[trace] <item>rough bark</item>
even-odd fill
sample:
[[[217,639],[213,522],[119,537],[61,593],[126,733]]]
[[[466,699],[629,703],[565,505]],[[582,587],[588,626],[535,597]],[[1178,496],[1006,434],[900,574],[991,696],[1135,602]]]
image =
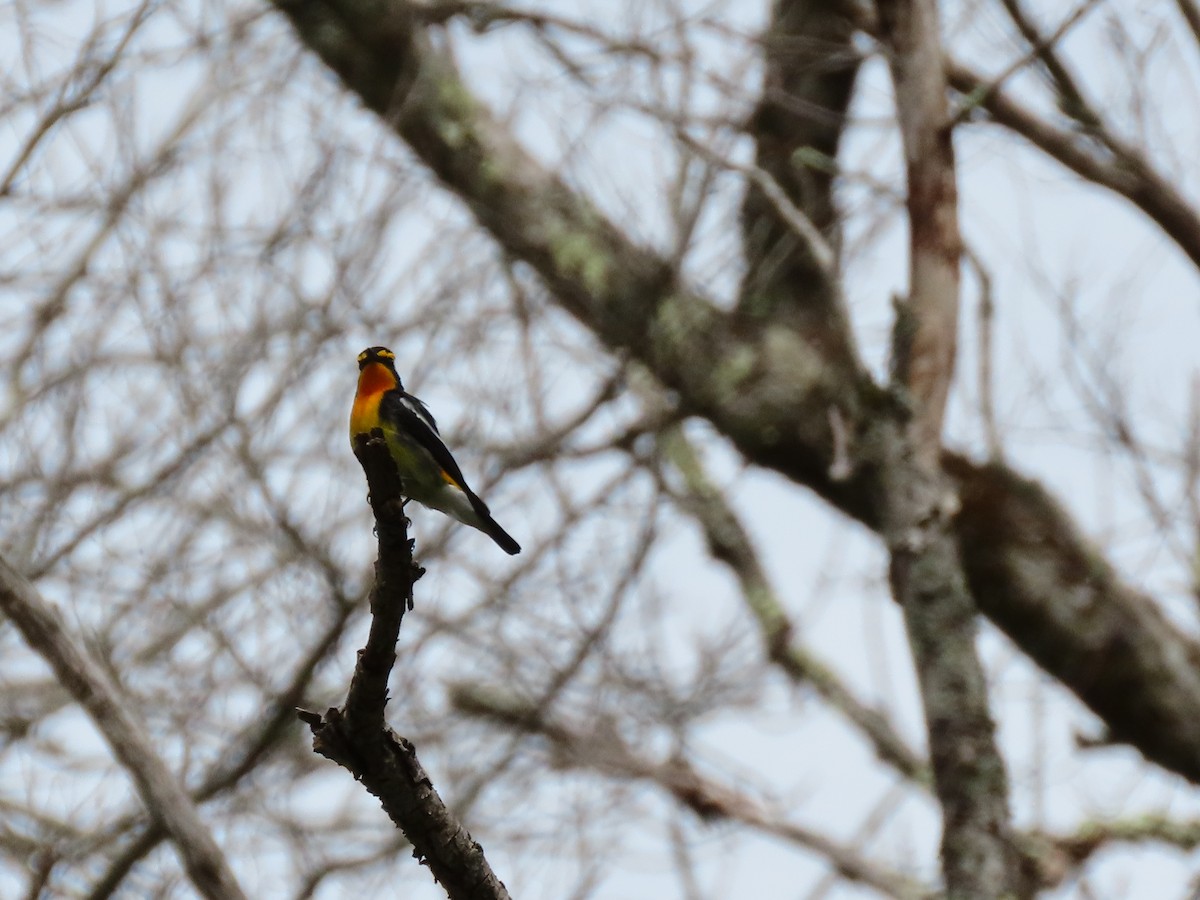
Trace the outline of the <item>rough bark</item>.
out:
[[[312,728],[314,750],[345,768],[379,800],[383,808],[412,844],[414,856],[422,861],[453,900],[508,900],[508,892],[488,863],[482,849],[445,806],[418,759],[413,745],[387,727],[384,716],[388,683],[396,657],[395,649],[403,614],[412,606],[413,584],[423,571],[413,563],[398,473],[379,430],[372,439],[360,436],[354,451],[366,473],[378,536],[379,554],[370,600],[372,621],[366,645],[360,651],[345,704],[323,714],[302,710],[298,714]]]
[[[739,311],[751,320],[778,320],[819,345],[821,355],[853,370],[858,364],[834,267],[840,242],[840,220],[834,203],[833,184],[837,153],[861,57],[851,44],[854,25],[830,4],[803,0],[780,0],[775,5],[770,26],[763,38],[766,68],[761,98],[747,126],[755,141],[756,165],[770,176],[822,236],[830,252],[832,266],[780,215],[760,184],[749,182],[742,208],[742,239],[748,268],[739,299]]]
[[[954,898],[997,898],[1033,892],[1018,889],[1019,859],[1010,834],[1007,779],[989,709],[986,679],[975,647],[977,613],[963,573],[952,523],[959,504],[950,482],[941,469],[939,457],[945,406],[952,380],[956,354],[961,240],[958,229],[956,175],[940,49],[939,25],[935,0],[877,0],[880,29],[887,51],[905,157],[910,248],[909,296],[898,307],[892,384],[910,408],[898,432],[881,429],[886,462],[881,476],[886,487],[884,536],[890,555],[889,577],[895,599],[902,606],[921,691],[936,791],[943,813],[941,856],[947,896]]]

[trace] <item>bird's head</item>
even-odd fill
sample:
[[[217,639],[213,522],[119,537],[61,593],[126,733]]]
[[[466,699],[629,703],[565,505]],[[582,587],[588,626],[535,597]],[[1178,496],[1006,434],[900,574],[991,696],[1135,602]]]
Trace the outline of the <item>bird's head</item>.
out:
[[[380,345],[363,350],[358,356],[360,393],[368,393],[376,391],[402,387],[400,378],[395,368],[395,354],[390,350]]]
[[[378,363],[394,371],[395,365],[395,354],[386,347],[375,346],[366,349],[359,354],[357,358],[358,366],[361,371],[373,363]]]

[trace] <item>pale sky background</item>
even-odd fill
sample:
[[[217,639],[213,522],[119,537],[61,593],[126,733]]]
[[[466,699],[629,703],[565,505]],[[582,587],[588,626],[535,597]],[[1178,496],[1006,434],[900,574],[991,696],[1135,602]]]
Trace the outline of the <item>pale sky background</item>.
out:
[[[1127,467],[1085,438],[1095,428],[1066,376],[1061,301],[1073,303],[1089,345],[1124,391],[1146,444],[1166,450],[1182,446],[1200,346],[1200,292],[1194,269],[1174,246],[1119,199],[1079,184],[1074,176],[998,130],[970,125],[956,134],[963,234],[990,271],[995,297],[995,398],[1008,458],[1021,471],[1041,478],[1135,585],[1150,591],[1189,634],[1200,632],[1188,577],[1149,522]],[[809,641],[864,697],[884,703],[911,741],[923,747],[922,719],[900,616],[887,595],[885,555],[876,539],[773,473],[750,470],[705,425],[695,424],[715,473],[758,541],[765,563]],[[1016,824],[1068,830],[1093,816],[1165,811],[1180,818],[1200,815],[1200,792],[1146,765],[1128,748],[1078,753],[1074,735],[1095,735],[1098,721],[984,624],[981,641],[1010,775]],[[584,186],[602,208],[649,243],[663,242],[667,213],[655,185],[672,166],[674,150],[646,117],[621,111],[594,124],[555,64],[514,27],[479,37],[456,28],[451,40],[470,83],[497,108],[512,112],[514,129],[541,158],[553,162],[580,133],[587,140],[571,152],[572,182]],[[869,760],[869,749],[835,717],[777,681],[749,714],[706,724],[700,758],[786,800],[793,819],[849,841],[894,778]],[[335,435],[329,458],[315,462],[305,480],[280,482],[279,490],[309,495],[315,512],[358,508],[361,530],[347,534],[339,552],[366,565],[374,555],[359,472],[342,436],[359,349],[382,342],[401,351],[406,385],[429,404],[448,435],[466,424],[497,445],[516,439],[496,410],[469,417],[456,401],[456,385],[489,382],[488,390],[502,395],[505,357],[447,362],[419,336],[401,337],[385,325],[377,332],[345,335],[336,358],[314,358],[297,389],[313,406],[307,425]],[[679,814],[707,897],[801,897],[827,867],[789,846]],[[409,183],[399,163],[394,170],[358,171],[361,182],[346,184],[346,204],[388,189],[415,190],[421,197],[420,215],[394,223],[384,269],[372,281],[379,294],[363,300],[397,316],[437,291],[436,229],[464,220],[460,205],[425,185]],[[677,516],[670,550],[656,556],[642,587],[674,601],[673,627],[716,640],[733,628],[748,652],[758,651],[724,571],[706,562],[697,529]],[[144,78],[130,133],[117,136],[83,114],[69,124],[73,140],[53,144],[43,165],[65,179],[87,179],[127,140],[151,145],[186,112],[202,70],[189,62],[172,79]],[[903,221],[882,223],[884,238],[846,262],[846,291],[863,350],[877,373],[885,366],[892,294],[903,290],[907,266]],[[261,145],[262,129],[247,129],[229,153],[229,175],[248,219],[286,203],[290,171],[303,168],[305,119],[297,110],[295,133],[279,132],[277,149]],[[1141,848],[1105,854],[1086,870],[1102,896],[1182,897],[1200,865],[1200,854]],[[866,167],[876,181],[897,184],[898,158],[886,68],[876,58],[862,69],[854,113],[873,123],[850,132],[846,168]],[[1196,196],[1200,67],[1167,42],[1154,75],[1170,98],[1173,147],[1190,196]],[[962,344],[947,441],[982,456],[977,414],[977,281],[968,269],[963,284]],[[614,900],[678,896],[662,829],[647,827],[644,848],[629,838],[625,869],[593,895]],[[909,796],[879,844],[927,878],[935,872],[938,820],[933,802]],[[495,870],[526,896],[557,897],[576,875],[573,861],[511,857],[482,838]],[[526,473],[489,500],[498,519],[527,547],[537,539],[539,499],[537,481]],[[728,297],[739,273],[727,243],[730,230],[711,225],[711,240],[690,258],[689,275],[713,297]],[[96,13],[117,14],[125,4],[62,3],[40,18],[68,61]],[[24,259],[55,269],[44,238],[55,226],[42,222],[33,243],[19,243],[22,209],[0,203],[1,262],[6,271]],[[246,331],[246,299],[270,297],[272,273],[260,285],[213,286],[212,327],[220,334]],[[416,617],[473,602],[454,573],[436,569],[420,583]],[[956,47],[993,52],[998,17],[964,15],[946,23]],[[1104,72],[1102,12],[1085,22],[1068,46],[1082,70]],[[360,140],[365,152],[404,157],[369,116],[347,113],[339,140]],[[755,90],[760,71],[739,66],[716,36],[702,45],[704,67]],[[753,34],[766,21],[766,4],[729,2],[703,5],[734,30]],[[321,102],[333,79],[308,59],[286,102]],[[268,856],[235,866],[250,895],[268,898],[278,860]],[[567,409],[591,393],[598,373],[564,369],[555,400]],[[615,32],[623,18],[598,1],[554,4],[559,14],[593,18]],[[719,178],[711,222],[735,215],[741,187],[732,175]],[[7,167],[28,126],[0,119],[0,170]],[[312,253],[294,277],[318,289],[332,275],[327,261]],[[327,781],[299,789],[286,802],[323,808]],[[100,776],[92,790],[117,805],[128,797],[126,783]],[[418,538],[440,534],[444,521],[418,511],[413,517]],[[79,740],[80,715],[72,709],[58,717],[64,739]],[[405,881],[407,898],[444,896],[432,882]],[[171,48],[171,26],[166,20],[138,39]],[[106,340],[135,339],[141,324],[112,322]],[[24,298],[0,288],[0,315],[9,320]],[[1152,31],[1169,4],[1146,4],[1139,22]],[[0,782],[19,783],[28,776],[20,762],[0,767]],[[453,534],[454,547],[484,553],[477,535]],[[972,62],[988,72],[1006,67],[1012,56],[993,61],[982,51]],[[66,223],[60,256],[86,237]],[[841,197],[850,208],[864,201],[861,186],[847,186]],[[234,70],[224,77],[258,85],[262,72]],[[856,247],[864,221],[851,216],[846,246]],[[827,897],[875,896],[841,883]],[[688,644],[679,643],[680,672],[696,664]],[[751,147],[744,140],[724,150],[747,163]],[[461,675],[469,662],[447,658],[446,679]],[[86,629],[88,608],[72,605],[69,620]],[[175,183],[176,203],[206,185]],[[475,482],[488,477],[470,457],[460,460]],[[579,793],[605,790],[597,779],[580,779]],[[0,61],[14,46],[0,26]],[[341,793],[337,799],[374,806],[372,798]],[[275,15],[264,27],[292,40]],[[438,784],[438,756],[422,759]],[[1082,896],[1070,882],[1051,897]],[[488,252],[483,240],[459,252]],[[0,875],[0,896],[15,888]],[[337,897],[334,881],[318,897]],[[113,253],[112,265],[137,265]],[[252,408],[252,389],[238,399]],[[0,332],[0,354],[12,344]]]

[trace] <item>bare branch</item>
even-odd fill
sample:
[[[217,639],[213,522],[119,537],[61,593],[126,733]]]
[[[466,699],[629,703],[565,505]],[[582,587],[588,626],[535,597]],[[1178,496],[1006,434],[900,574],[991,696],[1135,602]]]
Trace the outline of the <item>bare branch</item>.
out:
[[[991,275],[975,253],[965,247],[965,257],[979,282],[978,327],[978,369],[977,376],[979,396],[979,409],[989,461],[999,463],[1004,462],[1004,449],[995,410],[993,368],[994,351],[993,328],[995,305]]]
[[[1033,42],[1028,52],[1008,65],[1002,72],[992,78],[989,85],[967,97],[951,118],[952,127],[966,120],[986,95],[1008,82],[1013,76],[1034,61],[1048,55],[1057,65],[1057,57],[1053,55],[1052,48],[1060,41],[1098,4],[1100,0],[1086,0],[1070,13],[1053,32],[1044,38],[1032,31]],[[1081,110],[1085,108],[1081,96],[1075,108]],[[1089,108],[1085,115],[1094,117]],[[1011,4],[1013,0],[1001,0],[1007,4]]]
[[[728,565],[738,579],[744,601],[757,622],[769,658],[796,683],[811,685],[822,699],[853,723],[869,741],[878,757],[910,781],[927,789],[933,785],[928,763],[912,750],[885,713],[860,701],[836,673],[796,639],[792,625],[746,531],[727,500],[708,476],[702,463],[681,427],[676,424],[660,433],[658,441],[662,454],[683,480],[683,490],[671,492],[703,529],[712,555]]]
[[[533,267],[561,305],[609,347],[634,354],[666,386],[677,391],[687,412],[706,416],[753,463],[774,469],[817,492],[846,513],[880,530],[878,469],[864,442],[864,413],[885,402],[857,368],[824,353],[811,333],[752,327],[745,320],[725,314],[707,298],[676,283],[669,263],[630,241],[619,228],[532,158],[471,95],[449,62],[411,32],[411,24],[332,0],[290,0],[278,4],[302,37],[466,204],[504,250]],[[1045,490],[1008,470],[977,465],[944,453],[964,506],[953,522],[969,580],[983,611],[1045,668],[1109,721],[1114,730],[1154,761],[1200,781],[1200,677],[1192,663],[1200,649],[1171,625],[1155,605],[1124,584],[1106,562],[1077,568],[1075,561],[1096,556]],[[829,473],[836,454],[827,409],[836,404],[862,452],[853,478],[833,480]],[[1092,611],[1087,638],[1080,634],[1072,607],[1062,599],[1083,594]],[[1031,529],[1060,536],[1039,547],[1027,541]],[[1005,513],[992,522],[995,502]],[[1121,683],[1101,689],[1098,679]],[[1014,520],[1018,510],[1034,521]]]
[[[1196,0],[1176,0],[1176,3],[1191,32],[1193,37],[1198,45],[1200,45],[1200,4],[1196,4]]]
[[[278,745],[287,733],[287,725],[294,721],[296,707],[302,700],[319,664],[325,659],[344,633],[353,605],[345,598],[339,598],[337,613],[324,633],[300,662],[288,684],[280,692],[262,718],[254,722],[238,740],[234,741],[199,787],[189,793],[195,803],[201,803],[233,788],[254,771],[267,753]],[[87,895],[87,900],[105,900],[117,890],[136,864],[154,849],[169,833],[157,822],[152,822],[112,862]],[[108,829],[106,837],[125,830],[130,826],[123,822]]]
[[[100,64],[91,58],[95,52],[98,34],[94,34],[80,54],[80,63],[76,68],[76,72],[87,75],[78,86],[72,87],[72,79],[64,80],[52,106],[36,124],[0,179],[0,197],[10,195],[16,177],[39,145],[61,120],[88,106],[96,90],[113,71],[121,60],[131,40],[145,22],[149,20],[154,0],[143,0],[127,22],[120,39]]]
[[[1037,831],[1022,835],[1021,842],[1031,874],[1041,889],[1051,890],[1059,887],[1069,879],[1079,879],[1083,868],[1100,853],[1123,844],[1152,843],[1190,852],[1200,846],[1200,821],[1175,818],[1164,814],[1148,814],[1107,822],[1086,822],[1069,834],[1053,834]]]
[[[1019,860],[1010,835],[1007,778],[988,704],[986,681],[975,645],[976,610],[964,576],[952,523],[960,504],[940,466],[941,430],[956,358],[961,240],[958,228],[956,175],[948,116],[937,10],[935,0],[876,0],[880,28],[888,49],[907,170],[910,259],[909,297],[898,304],[893,369],[896,386],[912,406],[911,420],[900,434],[882,439],[892,452],[884,473],[888,522],[884,530],[891,559],[889,574],[895,599],[902,605],[920,683],[936,790],[943,811],[942,864],[949,897],[998,898],[1033,892],[1019,884]]]
[[[1056,47],[1063,34],[1097,5],[1098,0],[1086,0],[1077,7],[1051,36],[1043,37],[1018,0],[1001,0],[1002,5],[1044,69],[1048,73],[1058,95],[1060,109],[1087,130],[1099,124],[1100,118],[1092,105],[1085,97],[1076,80],[1059,56]]]
[[[854,26],[839,4],[781,0],[773,5],[772,18],[762,38],[765,53],[764,86],[746,128],[755,140],[755,163],[741,209],[742,242],[748,268],[740,290],[739,307],[747,315],[789,322],[834,365],[855,369],[859,364],[836,271],[841,242],[840,220],[833,199],[834,162],[847,121],[847,112],[862,56],[852,45]]]
[[[1196,265],[1200,265],[1200,218],[1178,189],[1154,168],[1142,152],[1120,140],[1100,123],[1091,132],[1103,135],[1103,141],[1110,153],[1098,153],[1089,135],[1057,127],[1019,103],[999,85],[991,84],[966,66],[954,60],[947,60],[948,83],[956,90],[978,100],[994,122],[1016,133],[1083,178],[1108,189],[1132,202],[1162,229]]]
[[[372,621],[366,646],[361,650],[344,706],[321,714],[300,709],[300,717],[312,728],[314,750],[350,771],[380,801],[384,809],[413,845],[415,855],[428,865],[434,877],[454,900],[508,900],[508,892],[489,866],[481,848],[445,806],[417,758],[414,745],[388,728],[384,718],[388,682],[395,659],[395,647],[403,615],[412,603],[414,582],[424,572],[412,561],[412,543],[408,537],[400,479],[383,436],[377,429],[370,439],[360,434],[354,450],[367,476],[378,537],[379,553],[370,601]]]
[[[245,897],[222,852],[181,785],[152,748],[147,735],[120,698],[102,669],[69,638],[54,612],[33,586],[0,558],[0,609],[19,629],[28,645],[46,661],[60,681],[89,715],[132,780],[148,811],[170,834],[192,884],[201,895],[212,900],[234,900]]]
[[[1158,763],[1200,784],[1200,554],[1200,399],[1189,409],[1189,267],[1140,208],[1039,156],[984,103],[1009,99],[1133,197],[1144,179],[1122,156],[1128,144],[1195,209],[1188,158],[1197,45],[1182,0],[1147,18],[1132,5],[1073,0],[1055,13],[1030,0],[943,3],[942,59],[968,62],[989,84],[975,94],[949,93],[963,234],[972,240],[958,292],[980,335],[964,334],[945,432],[990,465],[928,443],[918,467],[909,362],[885,380],[887,293],[907,248],[905,162],[887,89],[889,44],[868,0],[574,5],[542,0],[285,0],[263,4],[128,0],[80,21],[76,4],[0,3],[9,62],[0,73],[8,140],[0,165],[0,286],[0,348],[10,389],[0,388],[0,540],[10,564],[46,596],[68,597],[78,639],[152,739],[250,894],[308,896],[439,890],[362,786],[312,749],[294,709],[342,707],[367,629],[377,549],[344,445],[350,350],[388,343],[484,490],[531,537],[521,562],[498,569],[477,532],[411,506],[433,579],[393,645],[382,616],[354,692],[402,787],[376,780],[393,813],[424,783],[390,723],[417,747],[452,810],[528,890],[584,899],[656,869],[667,889],[702,895],[724,871],[744,894],[763,873],[746,861],[765,846],[796,895],[877,890],[845,881],[864,868],[946,894],[936,856],[947,770],[945,747],[988,748],[962,587],[1014,643],[985,632],[979,642],[1012,773],[1012,803],[1039,830],[998,835],[1019,857],[1012,895],[1098,883],[1118,857],[1136,894],[1165,877],[1187,881],[1186,849],[1125,844],[1112,835],[1139,831],[1137,796],[1103,790],[1116,764],[1154,782]],[[16,627],[0,628],[0,764],[10,775],[0,789],[0,896],[199,893],[105,741]],[[446,683],[495,684],[602,756],[612,734],[625,765],[603,771],[531,730],[447,707]],[[1087,821],[1097,790],[1117,820],[1049,836],[1043,823]],[[1064,282],[1088,313],[1075,330],[1053,307]],[[909,351],[921,323],[906,300],[900,343]],[[1004,467],[999,450],[1039,468],[1039,482]],[[1197,785],[1168,783],[1172,809]],[[300,43],[285,7],[321,56]]]
[[[810,258],[818,278],[840,297],[837,278],[837,260],[834,248],[806,213],[792,201],[783,188],[768,171],[757,165],[743,165],[723,157],[711,148],[694,139],[683,128],[677,128],[676,135],[685,145],[700,157],[722,168],[742,174],[758,189],[779,218],[802,243],[798,252]]]
[[[907,172],[910,267],[909,295],[904,304],[903,321],[898,323],[894,365],[897,380],[907,389],[913,409],[912,438],[918,461],[930,470],[936,469],[946,402],[954,372],[957,342],[959,271],[962,248],[958,227],[957,193],[951,131],[948,126],[936,6],[928,2],[878,3],[882,30],[888,45]]]
[[[561,765],[593,770],[605,775],[647,780],[655,784],[704,821],[737,821],[755,830],[793,843],[824,857],[844,879],[871,887],[887,896],[903,898],[930,898],[935,892],[907,877],[863,858],[858,852],[806,827],[769,813],[757,802],[734,789],[703,776],[686,759],[675,757],[660,762],[646,758],[627,745],[616,733],[599,728],[583,732],[545,715],[541,708],[508,694],[484,689],[462,683],[452,687],[452,704],[464,713],[497,722],[526,733],[539,735],[547,740]]]

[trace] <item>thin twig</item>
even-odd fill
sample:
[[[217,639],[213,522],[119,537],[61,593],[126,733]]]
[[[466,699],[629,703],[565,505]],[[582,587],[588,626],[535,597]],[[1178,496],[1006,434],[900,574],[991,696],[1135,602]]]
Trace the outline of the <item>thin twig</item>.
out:
[[[810,685],[822,699],[854,725],[870,743],[879,758],[907,780],[927,789],[933,784],[927,761],[909,747],[886,713],[862,702],[836,673],[795,637],[793,625],[762,563],[746,529],[727,499],[709,476],[698,454],[679,425],[673,425],[659,433],[658,443],[664,462],[677,472],[683,486],[674,490],[667,484],[668,493],[702,526],[712,556],[727,565],[738,579],[744,603],[756,620],[768,657],[797,685]]]
[[[713,149],[698,142],[681,127],[676,127],[675,132],[677,139],[700,157],[708,162],[744,176],[754,183],[762,192],[776,212],[796,237],[800,239],[817,266],[822,276],[831,284],[837,284],[836,253],[809,216],[792,201],[777,180],[767,171],[759,166],[742,164],[716,153]]]
[[[816,830],[772,814],[763,805],[747,795],[700,773],[688,760],[676,755],[660,761],[651,759],[624,741],[614,730],[602,727],[584,730],[548,716],[540,709],[511,694],[464,684],[453,688],[451,699],[456,709],[467,715],[483,718],[544,738],[550,744],[560,765],[595,771],[606,776],[627,779],[643,779],[660,787],[704,821],[732,821],[814,852],[827,860],[844,879],[874,888],[889,897],[924,898],[935,895],[931,889],[903,873],[891,870],[862,856],[855,847],[833,840]]]
[[[154,750],[140,722],[133,715],[101,667],[68,634],[50,606],[28,581],[0,558],[0,609],[16,626],[29,646],[51,666],[60,682],[88,714],[122,766],[126,769],[148,811],[170,834],[192,884],[201,895],[212,900],[234,900],[245,897],[225,857],[183,786]]]
[[[989,462],[1004,463],[1003,444],[995,412],[994,393],[993,360],[994,356],[993,323],[995,310],[992,280],[990,274],[978,256],[970,247],[964,245],[964,256],[979,281],[978,335],[978,382],[980,413]]]

